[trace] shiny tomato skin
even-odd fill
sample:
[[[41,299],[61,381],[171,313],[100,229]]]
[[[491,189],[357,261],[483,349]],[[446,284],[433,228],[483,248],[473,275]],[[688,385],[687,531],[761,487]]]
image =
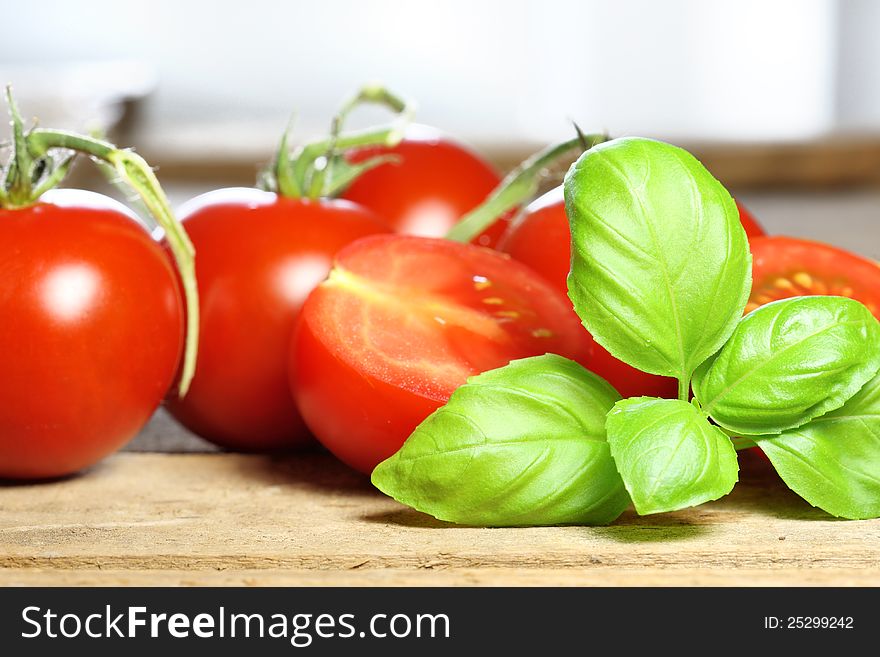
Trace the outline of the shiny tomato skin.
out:
[[[515,259],[526,264],[545,277],[547,281],[563,293],[567,294],[567,277],[570,270],[570,230],[564,204],[563,188],[559,186],[547,192],[527,206],[514,220],[508,228],[497,246],[499,250],[509,254]]]
[[[309,322],[301,322],[297,327],[290,356],[292,389],[307,423],[320,442],[348,466],[368,475],[377,464],[398,450],[408,435],[432,412],[443,405],[444,401],[421,395],[372,377],[364,376],[356,367],[342,362],[328,345],[320,340]]]
[[[429,237],[443,237],[462,216],[483,202],[502,179],[493,167],[470,149],[428,126],[415,125],[410,127],[404,140],[393,148],[374,147],[357,150],[349,158],[357,163],[375,155],[390,154],[398,157],[400,161],[384,163],[362,174],[343,194],[345,198],[370,208],[386,221],[394,232]],[[494,246],[506,228],[507,218],[501,218],[472,241],[482,246]]]
[[[564,204],[562,187],[557,187],[530,204],[512,223],[499,243],[498,248],[538,272],[561,293],[567,294],[567,278],[570,268],[570,230]],[[587,368],[611,383],[623,397],[645,396],[662,397],[677,397],[677,380],[643,372],[617,359],[596,342],[594,355]],[[572,315],[577,316],[569,303]]]
[[[504,365],[511,360],[551,352],[588,364],[593,344],[567,306],[567,299],[525,266],[496,251],[444,240],[395,235],[361,239],[339,253],[330,277],[311,294],[305,304],[291,344],[291,387],[307,425],[326,448],[352,467],[368,474],[377,463],[393,454],[421,421],[442,404],[469,376]]]
[[[877,262],[831,245],[810,240],[780,236],[759,237],[750,242],[753,259],[753,281],[752,292],[746,308],[746,313],[772,301],[795,296],[816,295],[832,295],[849,297],[863,303],[876,317],[880,318],[880,266]]]
[[[124,206],[98,194],[76,190],[52,190],[30,208],[0,211],[0,241],[4,255],[0,261],[0,349],[3,375],[0,379],[0,478],[33,479],[69,475],[89,466],[122,446],[138,432],[158,406],[174,379],[183,347],[183,304],[171,260]]]
[[[311,439],[296,409],[288,388],[287,357],[290,335],[304,299],[326,277],[336,251],[358,238],[387,230],[369,210],[345,201],[289,199],[255,189],[234,188],[209,192],[182,206],[179,215],[196,249],[196,273],[200,295],[200,344],[195,376],[185,399],[172,398],[167,405],[174,416],[193,432],[225,448],[246,451],[270,451],[308,445]]]

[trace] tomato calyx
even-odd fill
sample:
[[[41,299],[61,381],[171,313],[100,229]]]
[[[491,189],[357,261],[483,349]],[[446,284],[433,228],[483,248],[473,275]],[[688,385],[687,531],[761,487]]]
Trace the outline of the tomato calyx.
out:
[[[186,394],[194,374],[197,355],[199,323],[199,307],[194,264],[194,248],[186,233],[173,214],[169,202],[152,169],[144,159],[129,149],[120,149],[108,142],[67,131],[34,127],[26,132],[10,86],[6,86],[6,94],[13,130],[12,155],[0,185],[0,207],[8,209],[22,209],[38,203],[41,196],[61,182],[78,154],[85,154],[97,163],[102,163],[123,183],[135,191],[154,220],[164,231],[183,284],[187,318],[185,351],[179,384],[180,397]]]
[[[530,156],[509,173],[483,203],[467,214],[447,233],[446,238],[457,242],[469,242],[484,231],[500,217],[511,210],[524,205],[535,198],[542,180],[551,166],[574,150],[578,155],[610,138],[607,134],[601,133],[584,135],[576,124],[577,137],[548,147]]]
[[[300,146],[291,152],[288,145],[290,127],[283,133],[274,161],[258,176],[258,188],[289,198],[332,198],[339,195],[359,176],[366,171],[388,162],[398,161],[395,155],[379,155],[358,163],[351,163],[345,156],[347,150],[369,146],[395,147],[403,138],[406,127],[412,119],[416,108],[413,102],[395,94],[380,85],[366,85],[344,104],[333,118],[329,136]],[[391,124],[359,131],[342,132],[343,126],[351,111],[364,104],[379,105],[394,113],[397,117]]]
[[[58,184],[66,176],[74,156],[69,153],[56,158],[53,154],[35,154],[29,146],[28,137],[30,133],[25,131],[20,113],[12,95],[11,87],[7,86],[6,95],[11,121],[13,136],[11,156],[5,170],[0,188],[0,207],[8,209],[20,209],[34,205],[42,194]]]

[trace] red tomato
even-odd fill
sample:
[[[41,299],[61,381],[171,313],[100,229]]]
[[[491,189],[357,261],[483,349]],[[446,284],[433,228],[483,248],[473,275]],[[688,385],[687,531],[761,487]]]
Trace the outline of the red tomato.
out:
[[[497,247],[541,274],[560,292],[567,295],[567,278],[570,268],[570,231],[564,205],[563,190],[561,186],[548,192],[528,206],[525,210],[510,226]],[[615,358],[600,345],[596,344],[594,356],[588,367],[611,383],[623,397],[641,396],[676,397],[678,393],[676,380],[643,372]],[[569,312],[577,318],[569,302]]]
[[[387,230],[369,210],[346,201],[315,201],[283,198],[269,192],[243,188],[214,191],[198,197],[181,208],[180,217],[196,249],[196,272],[200,295],[200,344],[195,376],[187,397],[168,400],[172,414],[195,433],[227,448],[255,451],[288,448],[308,442],[309,437],[291,397],[287,380],[287,356],[291,330],[305,298],[330,270],[333,256],[340,248],[360,237]]]
[[[443,237],[462,216],[483,202],[500,182],[501,178],[491,166],[472,151],[433,128],[418,125],[410,127],[404,140],[393,148],[370,147],[356,151],[350,158],[355,163],[380,154],[393,154],[400,157],[400,161],[385,163],[362,174],[343,194],[345,198],[370,208],[385,220],[395,232],[428,237]],[[494,246],[504,230],[507,222],[503,217],[473,241],[484,246]]]
[[[749,240],[756,237],[764,236],[766,233],[762,227],[751,213],[739,201],[735,201],[739,212],[741,222]]]
[[[173,267],[163,251],[125,207],[102,195],[76,190],[54,190],[45,194],[35,206],[14,210],[0,210],[0,243],[4,244],[0,268],[0,354],[4,376],[0,377],[0,478],[44,478],[70,474],[88,466],[122,446],[139,431],[157,407],[173,381],[183,347],[183,306]]]
[[[291,386],[305,421],[318,439],[340,459],[366,474],[380,461],[392,455],[425,417],[448,400],[451,393],[472,375],[507,364],[510,360],[552,352],[587,363],[593,345],[569,308],[568,300],[526,267],[493,250],[449,241],[396,235],[371,237],[358,241],[339,253],[329,278],[311,294],[305,304],[291,346]]]
[[[880,318],[880,265],[873,261],[836,247],[819,242],[780,236],[756,238],[750,242],[753,258],[753,286],[746,313],[771,301],[795,296],[816,295],[832,295],[850,297],[863,303],[876,317]]]

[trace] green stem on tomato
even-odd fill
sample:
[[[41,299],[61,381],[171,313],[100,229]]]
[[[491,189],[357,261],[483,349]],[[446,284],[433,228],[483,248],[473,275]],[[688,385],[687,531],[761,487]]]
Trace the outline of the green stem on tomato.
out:
[[[33,186],[36,178],[43,174],[44,166],[37,170],[36,163],[29,148],[24,129],[23,121],[13,96],[11,85],[6,85],[6,99],[11,120],[12,134],[12,157],[4,176],[3,185],[3,207],[14,208],[26,207],[34,202]]]
[[[364,104],[374,104],[383,106],[397,114],[400,130],[401,139],[406,126],[411,121],[416,109],[415,103],[411,100],[390,92],[387,88],[379,84],[371,83],[364,86],[341,107],[334,119],[339,125],[339,129],[353,110]]]
[[[50,174],[43,178],[36,187],[32,190],[32,198],[37,199],[46,192],[59,184],[67,176],[75,158],[75,155],[70,155],[57,164]]]
[[[578,148],[584,151],[608,139],[607,135],[601,134],[583,135],[579,132],[578,137],[549,147],[529,157],[507,175],[483,203],[462,217],[446,235],[447,239],[460,242],[470,242],[508,211],[531,200],[537,192],[542,175],[549,166],[574,149]]]
[[[415,103],[391,92],[386,88],[377,84],[368,84],[361,88],[353,97],[346,101],[331,121],[331,131],[328,139],[310,145],[316,153],[322,146],[325,159],[324,167],[316,172],[317,184],[312,186],[311,196],[327,196],[334,192],[334,166],[338,152],[354,146],[343,139],[342,128],[349,115],[358,107],[367,104],[380,105],[397,115],[396,120],[381,137],[381,143],[360,145],[378,145],[388,147],[395,146],[403,139],[407,125],[411,122],[415,112]],[[358,166],[358,173],[388,161],[388,157],[380,156]]]
[[[281,195],[288,198],[298,198],[302,197],[303,191],[296,176],[290,159],[288,155],[288,136],[291,129],[290,124],[282,135],[276,158],[275,177],[275,181],[276,191]]]
[[[289,198],[315,198],[334,195],[342,189],[362,172],[391,160],[387,155],[378,156],[356,165],[348,165],[338,173],[340,153],[353,148],[372,146],[393,147],[403,139],[406,127],[411,121],[415,111],[415,103],[395,94],[380,85],[367,85],[345,103],[333,119],[329,137],[307,143],[290,154],[288,150],[288,129],[282,137],[273,168],[262,176],[261,186]],[[345,121],[352,111],[363,104],[377,104],[385,107],[397,115],[393,123],[386,126],[358,131],[341,132]]]
[[[44,156],[53,148],[64,149],[86,154],[111,166],[124,182],[134,189],[150,213],[164,232],[178,269],[184,290],[187,320],[184,358],[179,387],[179,394],[182,398],[187,392],[195,372],[198,346],[199,324],[199,307],[195,268],[195,253],[193,245],[182,226],[174,216],[167,198],[150,166],[142,157],[127,149],[119,149],[110,143],[61,130],[33,129],[27,136],[28,148],[32,155]]]

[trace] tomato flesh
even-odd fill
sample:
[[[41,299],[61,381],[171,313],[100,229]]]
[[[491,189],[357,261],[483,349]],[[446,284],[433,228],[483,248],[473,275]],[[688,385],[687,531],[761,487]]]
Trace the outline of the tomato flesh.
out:
[[[853,298],[863,303],[875,317],[880,318],[880,265],[873,261],[836,247],[819,242],[782,236],[754,238],[750,243],[753,259],[753,286],[746,312],[773,301],[796,296],[819,295],[832,295]]]
[[[195,433],[223,447],[248,451],[276,450],[304,445],[311,440],[290,395],[286,364],[290,335],[303,302],[314,287],[326,277],[336,251],[358,238],[387,230],[370,211],[349,202],[288,199],[254,189],[218,190],[194,199],[179,213],[196,249],[196,271],[200,294],[201,326],[198,362],[190,390],[186,398],[169,400],[169,408],[175,417]]]
[[[398,157],[399,161],[385,163],[364,173],[351,184],[344,194],[345,198],[369,208],[385,220],[394,232],[429,237],[443,237],[467,213],[483,202],[502,180],[494,168],[471,150],[430,127],[417,125],[410,128],[406,138],[398,145],[390,148],[374,147],[357,150],[350,155],[352,162],[361,162],[373,156],[390,154]],[[504,231],[507,221],[503,217],[472,241],[483,246],[494,246]]]
[[[404,236],[378,236],[362,239],[340,252],[329,279],[316,288],[306,302],[291,346],[291,387],[306,422],[317,438],[344,462],[365,473],[397,450],[415,427],[472,375],[507,364],[509,360],[553,352],[587,364],[593,344],[569,309],[567,299],[526,267],[493,250],[441,240]]]
[[[0,478],[30,479],[68,475],[91,465],[129,441],[150,418],[173,382],[183,347],[183,305],[170,259],[124,206],[97,194],[75,190],[56,190],[45,194],[37,205],[19,210],[0,210],[0,243],[4,244],[0,268],[0,355],[4,370],[0,382]]]

